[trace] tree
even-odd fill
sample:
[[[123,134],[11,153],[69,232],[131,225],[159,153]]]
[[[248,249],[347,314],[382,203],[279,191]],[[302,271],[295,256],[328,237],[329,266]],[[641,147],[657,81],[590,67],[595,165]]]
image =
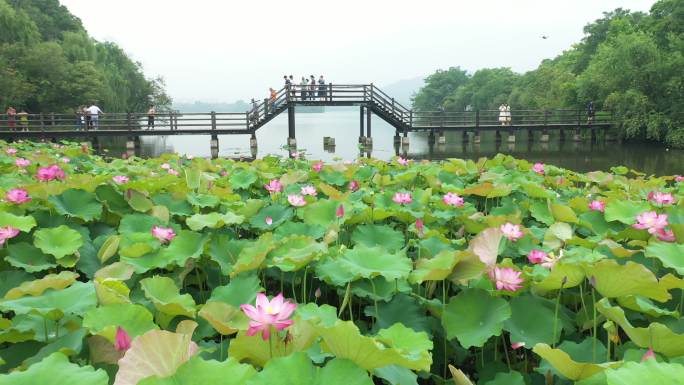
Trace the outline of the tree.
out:
[[[416,110],[436,110],[441,106],[445,98],[450,95],[458,88],[464,85],[468,82],[469,78],[465,70],[460,69],[460,67],[450,67],[447,71],[439,70],[425,79],[425,86],[417,93],[413,99],[413,105]]]

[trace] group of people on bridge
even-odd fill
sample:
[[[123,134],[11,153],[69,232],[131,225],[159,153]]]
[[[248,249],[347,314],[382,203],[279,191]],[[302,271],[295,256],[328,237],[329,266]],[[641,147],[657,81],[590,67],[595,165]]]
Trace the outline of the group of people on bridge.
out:
[[[302,75],[299,85],[300,96],[302,101],[310,100],[314,101],[317,97],[321,101],[325,101],[327,96],[327,86],[323,75],[320,75],[317,81],[314,75],[312,75],[308,78]],[[284,84],[285,88],[293,100],[296,100],[297,96],[297,85],[293,75],[284,75]]]

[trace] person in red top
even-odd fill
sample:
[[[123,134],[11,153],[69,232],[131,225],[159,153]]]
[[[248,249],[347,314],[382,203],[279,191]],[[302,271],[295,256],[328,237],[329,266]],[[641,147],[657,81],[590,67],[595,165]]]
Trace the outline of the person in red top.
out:
[[[14,131],[16,128],[16,117],[17,113],[15,108],[11,106],[9,106],[6,111],[8,127],[10,131]]]

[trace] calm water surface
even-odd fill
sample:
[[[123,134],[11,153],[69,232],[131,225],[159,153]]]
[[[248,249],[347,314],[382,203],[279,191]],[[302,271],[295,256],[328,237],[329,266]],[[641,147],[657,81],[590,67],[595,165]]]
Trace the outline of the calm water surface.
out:
[[[483,132],[481,144],[463,143],[460,132],[446,133],[446,145],[429,146],[427,134],[420,133],[410,134],[410,145],[405,155],[401,149],[401,154],[414,159],[434,159],[457,158],[477,159],[484,156],[491,157],[500,152],[533,161],[540,161],[579,171],[607,170],[612,166],[622,165],[651,174],[663,175],[684,174],[684,151],[668,149],[655,144],[610,142],[592,143],[588,140],[575,144],[572,140],[560,141],[558,132],[552,131],[550,143],[540,143],[537,139],[529,142],[526,132],[518,133],[516,143],[496,142],[494,132]],[[327,107],[325,113],[296,113],[296,133],[299,150],[306,150],[307,158],[328,161],[336,159],[352,159],[368,153],[361,154],[357,144],[359,133],[359,112]],[[154,137],[150,136],[141,138],[141,155],[150,157],[172,152],[204,157],[210,157],[210,136],[182,136]],[[281,114],[257,132],[258,148],[255,156],[260,157],[270,154],[287,155],[287,151],[282,149],[287,137],[287,114]],[[373,149],[370,156],[387,160],[398,154],[393,142],[394,128],[374,115],[372,122]],[[224,157],[251,157],[248,135],[219,136],[219,156]],[[322,139],[327,136],[335,138],[336,147],[324,147]],[[114,145],[110,151],[122,151],[121,145]]]

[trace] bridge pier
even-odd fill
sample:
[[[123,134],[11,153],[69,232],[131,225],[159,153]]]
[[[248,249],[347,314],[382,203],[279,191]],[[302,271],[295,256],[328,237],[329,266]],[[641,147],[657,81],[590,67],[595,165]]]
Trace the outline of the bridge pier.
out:
[[[464,143],[464,144],[469,142],[469,138],[468,133],[465,129],[462,134],[462,143]]]
[[[430,144],[434,144],[435,142],[435,134],[434,129],[431,129],[428,135],[428,143]]]
[[[579,142],[582,140],[581,137],[581,132],[579,127],[577,127],[574,132],[573,137],[573,141],[575,142]]]
[[[372,146],[373,141],[372,140],[371,126],[372,112],[370,108],[366,108],[366,134],[365,145],[368,146]]]
[[[561,128],[559,131],[559,136],[560,142],[564,142],[566,138],[565,137],[565,130]]]
[[[216,135],[212,135],[210,141],[210,146],[211,158],[213,159],[217,159],[219,155],[219,143],[218,136]]]
[[[444,131],[440,130],[439,133],[438,140],[438,144],[446,144],[446,139]]]
[[[515,131],[513,129],[509,129],[508,134],[507,142],[510,143],[515,143],[516,141]]]
[[[360,106],[360,122],[359,143],[364,144],[365,142],[364,126],[364,122],[365,116],[364,106]]]
[[[288,105],[288,134],[287,145],[288,147],[296,149],[297,143],[296,144],[295,123],[295,109],[294,104]]]
[[[140,153],[140,138],[137,136],[129,136],[126,143],[126,156],[131,157],[135,156]]]
[[[595,127],[592,126],[591,129],[591,141],[594,142],[595,142],[597,137],[596,135],[596,131]]]
[[[500,130],[496,130],[495,133],[495,141],[497,142],[501,142],[502,139],[501,132]]]
[[[254,132],[252,132],[250,140],[250,148],[257,148],[258,146],[257,140],[256,136]]]
[[[473,132],[473,143],[476,144],[480,144],[481,142],[481,137],[478,129]]]
[[[542,131],[541,137],[540,138],[540,142],[545,143],[549,142],[550,138],[550,136],[547,128],[544,128]]]

